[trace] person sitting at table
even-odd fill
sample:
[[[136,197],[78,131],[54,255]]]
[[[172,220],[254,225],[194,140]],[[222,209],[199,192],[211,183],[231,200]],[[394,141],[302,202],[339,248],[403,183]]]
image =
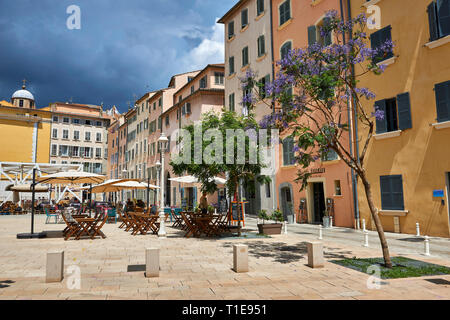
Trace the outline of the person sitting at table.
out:
[[[207,193],[205,192],[204,191],[200,200],[200,206],[201,212],[204,216],[205,215],[208,213],[208,208]]]
[[[157,207],[156,205],[152,205],[150,211],[151,215],[156,215],[157,213]]]

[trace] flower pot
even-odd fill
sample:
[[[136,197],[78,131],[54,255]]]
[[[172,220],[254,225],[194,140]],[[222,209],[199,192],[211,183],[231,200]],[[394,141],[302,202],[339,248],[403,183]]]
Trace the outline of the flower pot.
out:
[[[268,224],[258,224],[258,229],[260,234],[270,235],[281,234],[282,226],[282,224],[278,223],[270,223]]]
[[[323,217],[323,227],[326,228],[330,228],[330,217]]]

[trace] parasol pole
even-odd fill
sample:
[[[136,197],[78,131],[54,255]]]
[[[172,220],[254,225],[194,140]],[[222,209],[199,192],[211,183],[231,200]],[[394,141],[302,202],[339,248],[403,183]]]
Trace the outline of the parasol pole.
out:
[[[31,214],[32,212],[31,221],[31,235],[35,234],[34,233],[34,218],[35,206],[34,208],[35,200],[35,186],[36,180],[35,182],[36,174],[36,168],[33,168],[33,174],[32,191],[32,207]]]

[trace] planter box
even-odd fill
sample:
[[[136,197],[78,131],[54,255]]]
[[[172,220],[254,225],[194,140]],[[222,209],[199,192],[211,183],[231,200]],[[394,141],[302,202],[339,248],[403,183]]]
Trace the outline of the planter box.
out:
[[[258,224],[258,229],[260,234],[273,235],[277,234],[281,234],[282,226],[282,224],[278,223],[273,223],[269,224]]]

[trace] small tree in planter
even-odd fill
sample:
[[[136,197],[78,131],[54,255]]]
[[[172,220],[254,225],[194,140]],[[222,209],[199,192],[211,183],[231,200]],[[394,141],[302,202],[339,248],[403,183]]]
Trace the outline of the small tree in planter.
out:
[[[281,234],[282,224],[276,222],[283,221],[283,215],[280,210],[274,210],[273,214],[270,216],[267,215],[266,210],[261,210],[259,216],[263,221],[263,224],[258,224],[258,229],[260,234],[264,234],[268,235],[275,234]],[[276,223],[266,224],[264,222],[265,220],[271,220],[275,222]]]

